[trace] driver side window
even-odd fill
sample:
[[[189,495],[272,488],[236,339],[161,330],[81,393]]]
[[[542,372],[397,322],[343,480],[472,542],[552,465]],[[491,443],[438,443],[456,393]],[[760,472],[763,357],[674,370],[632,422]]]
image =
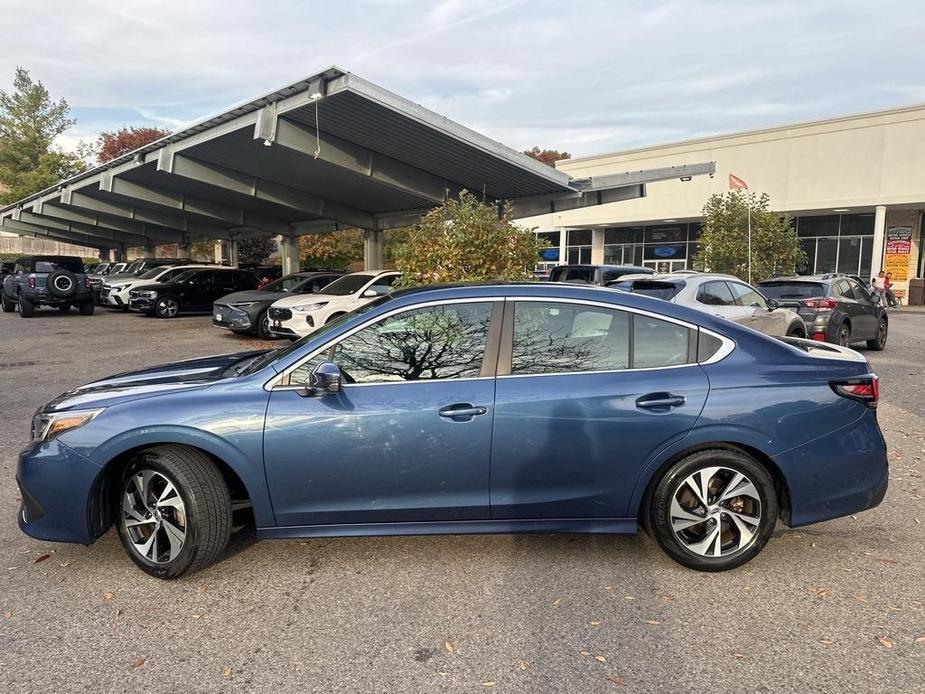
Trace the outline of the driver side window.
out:
[[[290,379],[292,385],[310,384],[312,371],[322,362],[333,361],[341,370],[345,383],[377,383],[476,377],[480,376],[493,302],[452,304],[409,310],[375,323],[344,339],[333,347],[305,362],[292,372]]]

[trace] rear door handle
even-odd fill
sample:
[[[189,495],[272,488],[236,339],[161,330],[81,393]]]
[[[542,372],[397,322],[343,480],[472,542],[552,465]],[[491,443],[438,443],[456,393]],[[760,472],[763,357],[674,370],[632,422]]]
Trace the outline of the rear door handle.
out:
[[[642,396],[636,400],[636,406],[639,408],[655,410],[666,410],[684,405],[686,401],[685,397],[676,395],[669,393],[653,393]]]
[[[487,413],[487,408],[483,406],[477,406],[470,403],[459,403],[446,406],[439,410],[438,414],[442,417],[456,420],[465,421],[471,420],[473,417],[483,415]]]

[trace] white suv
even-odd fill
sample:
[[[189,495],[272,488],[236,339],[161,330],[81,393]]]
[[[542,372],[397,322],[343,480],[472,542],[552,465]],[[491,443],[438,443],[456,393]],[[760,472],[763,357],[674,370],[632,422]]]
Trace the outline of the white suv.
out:
[[[100,304],[108,308],[120,308],[125,311],[129,310],[129,293],[132,287],[153,282],[166,282],[182,272],[191,269],[198,269],[214,267],[216,265],[200,264],[184,264],[182,265],[168,265],[156,267],[138,276],[116,279],[108,282],[104,280],[100,294]]]
[[[331,320],[360,307],[380,296],[387,294],[401,274],[395,271],[366,271],[349,274],[339,278],[324,287],[317,293],[297,295],[280,299],[268,308],[269,332],[276,337],[298,338],[304,336]]]

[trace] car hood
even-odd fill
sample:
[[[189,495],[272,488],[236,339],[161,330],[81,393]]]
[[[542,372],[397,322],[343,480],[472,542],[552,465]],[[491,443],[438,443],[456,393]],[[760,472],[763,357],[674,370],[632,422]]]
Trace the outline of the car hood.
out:
[[[263,354],[269,350],[258,350],[198,358],[118,374],[94,381],[64,393],[46,404],[44,412],[103,407],[136,399],[181,390],[206,386],[223,377],[225,371],[235,362]]]
[[[151,283],[145,282],[145,283],[132,286],[132,290],[172,291],[175,291],[182,288],[183,285],[173,282],[156,283],[158,282]]]
[[[328,302],[328,305],[335,304],[346,304],[351,302],[356,298],[354,294],[347,295],[343,296],[339,295],[329,295],[322,293],[305,294],[287,295],[274,303],[273,306],[279,308],[290,308],[294,306],[322,302]]]
[[[259,290],[245,290],[225,295],[215,302],[227,305],[233,303],[251,301],[273,302],[285,298],[295,296],[288,292],[274,292]]]

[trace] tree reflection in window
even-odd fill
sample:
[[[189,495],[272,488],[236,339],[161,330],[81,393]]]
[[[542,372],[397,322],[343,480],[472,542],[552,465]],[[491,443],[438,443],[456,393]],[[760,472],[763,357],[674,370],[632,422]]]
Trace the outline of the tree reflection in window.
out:
[[[450,304],[413,310],[386,319],[347,338],[337,345],[334,352],[334,362],[341,368],[346,383],[363,383],[476,377],[480,375],[492,307],[491,302]]]
[[[629,367],[629,318],[623,311],[547,302],[519,302],[515,305],[511,374],[536,374],[625,369]]]

